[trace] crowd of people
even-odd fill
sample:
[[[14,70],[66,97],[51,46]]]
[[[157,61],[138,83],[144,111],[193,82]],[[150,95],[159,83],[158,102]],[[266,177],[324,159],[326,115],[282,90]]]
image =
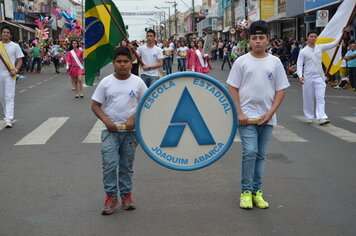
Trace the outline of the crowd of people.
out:
[[[300,42],[290,39],[270,39],[268,35],[268,24],[263,21],[256,21],[250,25],[248,45],[214,39],[212,44],[204,47],[204,40],[201,38],[187,42],[181,41],[160,42],[156,40],[155,30],[146,31],[146,41],[120,42],[113,54],[112,64],[114,72],[100,81],[92,97],[92,111],[105,125],[101,138],[102,142],[101,146],[104,190],[106,194],[102,215],[111,215],[119,204],[118,195],[120,195],[123,209],[128,210],[136,209],[132,199],[132,186],[133,164],[137,142],[137,138],[134,129],[135,114],[138,103],[147,89],[160,78],[159,73],[160,67],[168,75],[172,73],[172,61],[177,58],[178,71],[190,71],[207,74],[212,70],[211,62],[222,60],[221,70],[228,64],[231,70],[227,79],[230,93],[235,103],[238,114],[239,131],[242,142],[242,169],[240,207],[244,209],[251,209],[254,205],[259,208],[269,208],[269,203],[263,199],[262,186],[266,156],[273,128],[276,124],[276,112],[283,100],[286,88],[290,86],[287,76],[298,78],[303,86],[303,111],[308,124],[317,119],[321,126],[330,123],[326,114],[324,97],[326,88],[321,60],[321,53],[337,45],[337,41],[329,44],[316,45],[317,33],[312,31]],[[41,73],[41,67],[53,62],[56,74],[64,65],[72,82],[72,88],[75,92],[75,98],[83,98],[83,77],[85,73],[83,65],[83,50],[78,39],[61,45],[54,41],[42,45],[35,39],[29,45],[25,42],[15,43],[11,41],[12,30],[6,26],[1,29],[2,40],[0,46],[1,55],[10,55],[5,60],[6,64],[0,62],[0,99],[4,112],[7,129],[12,127],[15,85],[14,77],[20,72]],[[348,68],[348,75],[353,91],[356,87],[356,45],[354,40],[345,40],[343,56],[346,62],[343,68]],[[250,119],[258,120],[257,125],[248,123]],[[345,71],[340,71],[340,75],[346,77]],[[347,82],[337,85],[342,88]],[[101,76],[99,70],[97,76]]]

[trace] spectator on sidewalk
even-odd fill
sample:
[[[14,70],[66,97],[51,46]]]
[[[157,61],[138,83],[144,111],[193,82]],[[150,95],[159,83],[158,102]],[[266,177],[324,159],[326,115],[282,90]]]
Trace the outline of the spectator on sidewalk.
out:
[[[37,63],[37,71],[35,73],[39,74],[41,70],[41,65],[42,61],[40,49],[39,45],[35,44],[37,43],[32,43],[32,45],[31,54],[33,58],[32,65],[30,72],[33,73],[34,68]]]
[[[349,43],[350,50],[347,52],[344,58],[347,62],[348,69],[350,82],[351,84],[351,89],[354,91],[356,91],[356,44],[355,40],[350,40]]]
[[[229,66],[230,70],[231,70],[230,54],[230,53],[227,47],[224,47],[224,49],[223,62],[221,66],[221,70],[225,70],[224,69],[225,62],[227,62]]]

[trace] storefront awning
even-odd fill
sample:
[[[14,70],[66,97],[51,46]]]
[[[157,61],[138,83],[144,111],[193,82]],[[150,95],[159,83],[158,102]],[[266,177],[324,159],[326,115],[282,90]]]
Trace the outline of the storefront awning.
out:
[[[0,21],[0,25],[2,23],[17,27],[18,28],[19,28],[23,29],[32,33],[33,33],[37,32],[32,28],[21,24],[8,21],[4,20],[2,21]]]
[[[225,33],[225,32],[229,32],[231,27],[232,26],[228,26],[224,28],[222,32]]]

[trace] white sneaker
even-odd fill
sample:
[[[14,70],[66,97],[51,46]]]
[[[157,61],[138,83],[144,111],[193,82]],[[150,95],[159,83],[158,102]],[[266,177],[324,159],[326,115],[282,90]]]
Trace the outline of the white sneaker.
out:
[[[10,122],[5,122],[5,127],[8,128],[12,128],[12,123]]]
[[[319,120],[319,125],[322,125],[320,126],[325,125],[330,123],[330,120],[326,119],[323,119]]]
[[[312,124],[313,123],[313,119],[307,119],[306,122],[308,124]]]

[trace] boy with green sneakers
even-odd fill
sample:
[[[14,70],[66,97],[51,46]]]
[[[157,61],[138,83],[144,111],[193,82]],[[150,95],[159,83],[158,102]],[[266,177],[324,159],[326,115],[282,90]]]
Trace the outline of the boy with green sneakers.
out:
[[[268,33],[268,27],[266,22],[260,20],[251,24],[250,29],[249,44],[252,51],[238,58],[235,62],[228,77],[229,91],[235,102],[238,113],[239,131],[242,144],[242,165],[241,182],[242,192],[240,198],[240,207],[244,209],[252,209],[254,205],[259,208],[268,208],[269,204],[263,199],[263,195],[261,190],[264,172],[265,162],[267,152],[272,133],[273,128],[276,124],[276,112],[282,101],[285,93],[284,89],[290,86],[283,66],[280,60],[276,57],[267,53],[266,49],[269,42]],[[250,120],[259,120],[257,124],[251,124]]]

